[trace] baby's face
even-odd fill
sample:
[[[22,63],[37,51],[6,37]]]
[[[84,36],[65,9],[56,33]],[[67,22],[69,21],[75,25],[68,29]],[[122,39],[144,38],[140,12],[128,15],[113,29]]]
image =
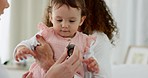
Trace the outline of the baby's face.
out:
[[[81,17],[81,10],[76,8],[69,7],[65,5],[63,5],[60,7],[55,6],[52,8],[52,12],[51,17],[50,19],[53,25],[53,27],[56,33],[65,38],[72,38],[75,34],[77,32],[79,25],[80,27],[85,19],[85,17]]]

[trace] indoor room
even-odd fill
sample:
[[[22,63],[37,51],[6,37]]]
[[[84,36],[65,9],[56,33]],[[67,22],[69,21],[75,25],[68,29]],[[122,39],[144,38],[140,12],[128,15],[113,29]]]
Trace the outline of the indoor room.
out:
[[[107,71],[108,73],[110,70],[110,75],[108,75],[112,77],[105,76],[103,77],[100,76],[100,78],[148,78],[148,30],[148,8],[147,10],[148,4],[148,0],[105,0],[107,6],[108,7],[107,11],[109,10],[111,14],[110,14],[115,22],[113,22],[117,27],[117,32],[111,34],[116,35],[112,37],[113,43],[109,43],[112,45],[109,45],[105,44],[104,46],[109,46],[112,50],[108,50],[107,54],[105,54],[109,56],[96,56],[96,57],[101,59],[102,60],[96,62],[103,63],[102,66],[107,64],[111,64],[107,66],[112,69]],[[22,75],[28,71],[30,67],[35,61],[35,60],[32,56],[28,55],[27,58],[22,60],[18,62],[14,59],[15,57],[16,46],[21,42],[24,40],[29,39],[33,37],[38,33],[41,28],[37,27],[39,23],[40,23],[45,20],[44,17],[45,11],[49,0],[8,0],[9,4],[9,8],[5,9],[3,14],[0,17],[0,44],[1,42],[0,49],[0,62],[3,67],[7,70],[7,74],[12,78],[22,78]],[[100,41],[98,44],[102,45],[104,41]],[[108,61],[102,62],[102,61],[106,59],[110,59]],[[106,70],[102,68],[101,67],[100,65],[100,70]],[[98,40],[100,39],[100,40],[104,38],[104,35],[103,38],[99,37]],[[40,46],[40,44],[36,43],[36,46]],[[109,36],[105,35],[106,38],[111,42],[107,37]],[[102,48],[103,46],[99,46],[98,49]],[[105,74],[101,74],[107,72],[103,72],[99,75],[103,75]],[[59,23],[62,20],[58,20]],[[93,38],[97,40],[97,37]],[[59,45],[61,44],[59,43],[55,43]],[[107,48],[103,47],[105,48],[103,49],[109,49]],[[105,51],[101,49],[100,51]],[[104,1],[104,0],[100,0],[100,1]],[[0,69],[0,71],[2,70],[4,69]],[[96,40],[94,43],[97,42]],[[82,0],[85,1],[87,0]],[[87,15],[86,18],[87,20]],[[53,18],[48,18],[51,19]],[[72,21],[73,23],[73,18]],[[98,66],[99,68],[99,63]],[[1,78],[1,74],[0,77]]]

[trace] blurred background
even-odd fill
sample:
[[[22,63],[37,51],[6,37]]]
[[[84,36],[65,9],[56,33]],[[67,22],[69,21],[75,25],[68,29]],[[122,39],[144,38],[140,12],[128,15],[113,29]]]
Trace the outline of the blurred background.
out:
[[[119,38],[116,39],[116,45],[112,48],[114,48],[112,54],[112,62],[114,65],[118,65],[125,64],[125,60],[127,59],[127,53],[129,46],[133,45],[136,46],[148,46],[148,8],[147,10],[148,4],[148,0],[105,0],[112,13],[114,18],[117,23],[117,24],[119,31]],[[0,22],[0,44],[1,42],[0,49],[0,55],[1,63],[3,64],[7,62],[8,61],[12,61],[13,59],[13,51],[16,45],[21,41],[25,39],[27,39],[31,37],[38,31],[36,25],[40,22],[41,22],[46,4],[49,1],[47,0],[8,0],[10,4],[10,6],[0,18],[2,18]],[[147,63],[148,65],[148,58],[146,55]]]

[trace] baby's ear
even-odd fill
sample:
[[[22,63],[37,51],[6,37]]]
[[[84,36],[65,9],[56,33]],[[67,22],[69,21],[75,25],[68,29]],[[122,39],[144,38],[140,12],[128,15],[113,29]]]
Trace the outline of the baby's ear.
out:
[[[86,18],[86,16],[82,16],[81,18],[80,25],[81,26]]]

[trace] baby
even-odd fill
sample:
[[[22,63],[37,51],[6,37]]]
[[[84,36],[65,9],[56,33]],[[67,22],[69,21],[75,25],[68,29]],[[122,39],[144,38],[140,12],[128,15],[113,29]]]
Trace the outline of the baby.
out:
[[[37,33],[37,34],[41,35],[49,44],[51,47],[54,53],[54,55],[53,59],[56,61],[64,51],[64,49],[70,44],[68,43],[73,44],[78,47],[79,51],[81,52],[82,58],[84,57],[86,58],[82,61],[85,63],[85,65],[81,64],[76,73],[74,76],[74,78],[84,78],[84,73],[87,71],[98,73],[98,64],[94,57],[93,56],[93,52],[90,52],[89,49],[95,40],[95,37],[89,36],[78,31],[78,29],[83,23],[86,17],[83,12],[85,12],[83,10],[85,2],[82,2],[85,0],[72,0],[75,2],[71,2],[68,0],[51,0],[51,4],[49,8],[50,22],[52,23],[50,27],[48,27],[43,23],[39,23],[38,25],[38,29],[41,31]],[[15,59],[18,61],[23,59],[24,57],[25,59],[27,58],[27,54],[32,54],[33,56],[33,52],[38,43],[36,39],[36,34],[35,36],[28,40],[23,41],[17,45],[16,49],[15,50]],[[32,66],[31,66],[29,71],[33,73],[33,77],[36,78],[43,78],[46,72],[35,62]],[[44,60],[47,61],[48,63],[48,60]],[[85,66],[86,65],[86,68]]]

